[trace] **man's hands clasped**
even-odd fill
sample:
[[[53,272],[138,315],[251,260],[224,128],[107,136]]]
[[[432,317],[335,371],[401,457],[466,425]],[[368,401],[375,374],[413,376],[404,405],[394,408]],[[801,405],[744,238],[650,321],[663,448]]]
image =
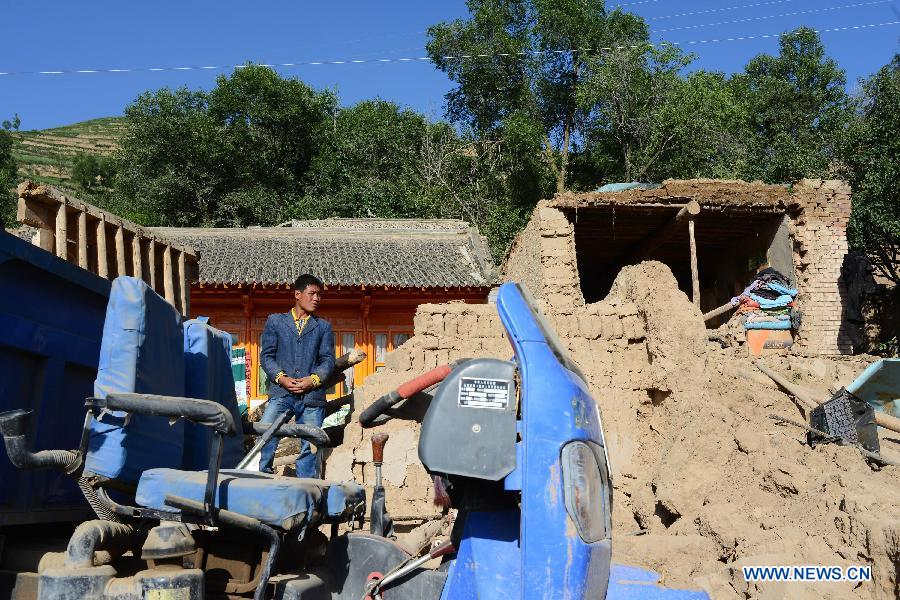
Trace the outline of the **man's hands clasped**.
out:
[[[315,387],[315,384],[311,377],[295,378],[284,376],[278,378],[277,383],[290,392],[296,394],[304,393],[309,391]]]

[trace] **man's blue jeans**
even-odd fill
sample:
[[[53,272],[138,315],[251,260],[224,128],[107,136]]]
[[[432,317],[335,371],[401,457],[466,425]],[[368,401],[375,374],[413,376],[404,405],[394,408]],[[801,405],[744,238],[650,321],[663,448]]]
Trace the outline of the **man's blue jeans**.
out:
[[[291,411],[295,418],[296,423],[312,425],[321,428],[324,418],[324,406],[314,407],[305,406],[302,401],[295,404],[293,399],[289,397],[283,397],[269,400],[261,420],[264,423],[271,423],[281,414],[287,411]],[[312,454],[309,442],[305,440],[300,440],[300,452],[295,463],[297,477],[310,478],[320,478],[320,465],[316,455]],[[262,449],[260,455],[260,471],[269,473],[273,473],[273,461],[279,438],[273,438]]]

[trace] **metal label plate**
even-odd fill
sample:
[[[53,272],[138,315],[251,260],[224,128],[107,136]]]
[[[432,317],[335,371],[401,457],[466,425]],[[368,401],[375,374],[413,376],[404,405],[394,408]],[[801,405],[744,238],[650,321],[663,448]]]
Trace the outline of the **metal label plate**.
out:
[[[458,405],[462,407],[504,410],[509,406],[510,390],[511,384],[510,380],[462,377],[459,384]]]

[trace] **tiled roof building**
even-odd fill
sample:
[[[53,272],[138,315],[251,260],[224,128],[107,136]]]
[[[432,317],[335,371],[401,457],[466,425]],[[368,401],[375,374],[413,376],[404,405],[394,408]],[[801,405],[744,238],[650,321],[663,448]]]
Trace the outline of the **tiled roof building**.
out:
[[[207,316],[213,325],[229,332],[248,357],[248,394],[251,399],[265,397],[268,385],[259,366],[259,337],[269,314],[288,311],[294,302],[291,289],[296,276],[310,272],[324,281],[326,290],[319,314],[333,323],[338,355],[358,346],[369,356],[348,375],[347,383],[332,390],[331,397],[341,395],[371,373],[382,368],[385,354],[404,342],[412,334],[415,309],[421,303],[453,301],[484,302],[496,275],[487,244],[475,228],[460,220],[369,219],[332,219],[290,222],[274,227],[226,228],[150,228],[155,235],[194,248],[199,255],[199,275],[190,292],[190,316]]]

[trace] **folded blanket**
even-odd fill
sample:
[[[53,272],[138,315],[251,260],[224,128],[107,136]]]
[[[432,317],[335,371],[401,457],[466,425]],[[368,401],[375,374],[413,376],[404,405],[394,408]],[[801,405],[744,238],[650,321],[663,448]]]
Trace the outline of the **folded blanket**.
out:
[[[749,322],[771,322],[790,321],[790,317],[787,313],[778,315],[773,315],[757,312],[748,314],[746,320]]]
[[[793,299],[790,295],[784,294],[775,299],[768,299],[756,294],[751,293],[750,298],[759,304],[761,308],[765,309],[770,308],[779,308],[786,307],[791,303]]]
[[[786,295],[793,297],[797,296],[797,289],[789,288],[780,284],[776,282],[772,281],[767,283],[767,287],[771,290],[777,292],[781,294]]]

